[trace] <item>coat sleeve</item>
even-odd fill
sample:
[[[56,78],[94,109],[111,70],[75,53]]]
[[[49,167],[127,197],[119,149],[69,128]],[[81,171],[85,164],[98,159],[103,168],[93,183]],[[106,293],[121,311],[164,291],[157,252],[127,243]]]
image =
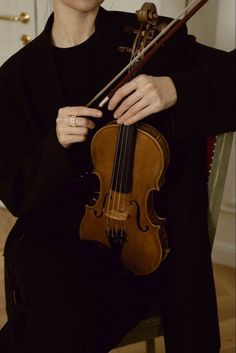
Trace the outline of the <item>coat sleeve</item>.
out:
[[[161,50],[155,55],[151,69],[155,76],[167,76],[171,77],[175,85],[177,92],[177,103],[166,111],[159,113],[160,124],[168,125],[167,132],[168,136],[174,140],[200,138],[229,131],[234,131],[236,127],[235,110],[235,86],[236,80],[235,69],[235,50],[230,53],[198,43],[194,36],[188,34],[187,26],[183,26],[166,43],[163,50]],[[158,67],[162,66],[164,61],[164,70],[158,73]]]
[[[70,182],[77,177],[83,168],[81,163],[75,164],[68,151],[63,148],[58,141],[56,134],[55,125],[46,133],[36,134],[30,125],[30,121],[33,117],[26,116],[32,113],[32,109],[26,106],[27,99],[22,99],[22,94],[27,94],[23,88],[24,92],[20,92],[12,73],[10,74],[5,69],[1,69],[0,72],[0,182],[0,198],[13,215],[18,217],[31,212],[34,208],[38,208],[45,200],[52,199],[61,188],[63,184]],[[78,155],[84,153],[84,147],[80,146],[77,150]],[[30,105],[30,99],[28,99],[28,105]]]
[[[176,73],[171,76],[176,88],[177,94],[177,102],[173,110],[172,123],[174,134],[178,137],[198,136],[204,133],[207,135],[216,134],[227,131],[236,131],[236,118],[235,120],[236,106],[235,92],[236,84],[236,50],[225,54],[223,58],[216,62],[193,67],[189,70]]]

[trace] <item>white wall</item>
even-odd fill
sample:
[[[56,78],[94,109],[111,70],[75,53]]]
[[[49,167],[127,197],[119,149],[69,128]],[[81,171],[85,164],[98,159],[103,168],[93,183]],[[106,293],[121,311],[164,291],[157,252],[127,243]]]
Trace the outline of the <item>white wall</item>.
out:
[[[122,0],[105,0],[102,6],[108,10],[115,10],[133,12],[140,8],[145,1],[143,0],[130,0],[126,1]],[[172,16],[176,16],[179,11],[184,7],[185,0],[159,0],[157,1],[149,1],[156,4],[158,14],[165,15],[172,17]]]
[[[235,48],[235,0],[209,0],[200,10],[188,23],[189,32],[195,34],[198,40],[204,44],[228,51],[229,51]]]
[[[205,44],[226,50],[232,50],[235,46],[235,0],[209,0],[188,23],[189,32],[195,34],[199,40]],[[155,3],[157,7],[157,12],[161,15],[165,15],[171,17],[177,16],[182,9],[184,9],[186,3],[190,3],[190,0],[152,0],[151,2]],[[145,0],[131,0],[127,1],[121,0],[104,0],[103,6],[108,10],[116,10],[134,12],[141,7]]]
[[[236,159],[235,152],[235,138],[234,141],[230,159],[230,160],[223,197],[219,218],[217,228],[214,245],[213,249],[212,258],[214,262],[223,264],[228,266],[235,267],[235,252],[236,216],[235,218],[236,206],[235,208],[236,203],[235,194],[236,196],[235,185],[236,176],[235,173],[235,163]]]
[[[38,34],[41,33],[41,32],[44,28],[47,20],[52,11],[52,0],[33,0],[35,1],[36,15],[36,29]]]

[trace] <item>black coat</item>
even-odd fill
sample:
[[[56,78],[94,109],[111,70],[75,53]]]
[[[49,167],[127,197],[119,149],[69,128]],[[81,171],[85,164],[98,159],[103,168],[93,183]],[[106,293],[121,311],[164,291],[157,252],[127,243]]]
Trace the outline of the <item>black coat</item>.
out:
[[[90,176],[86,178],[84,173],[91,170],[88,142],[77,144],[67,151],[59,144],[55,130],[55,121],[58,109],[66,104],[54,59],[52,47],[50,42],[51,18],[42,34],[6,62],[0,71],[0,198],[14,215],[20,217],[12,233],[17,234],[19,228],[35,232],[45,226],[49,237],[51,224],[48,219],[55,219],[54,226],[59,226],[72,215],[78,224],[84,211],[83,205],[86,201],[91,183]],[[170,164],[166,174],[166,181],[156,200],[158,213],[167,219],[167,232],[172,250],[171,254],[163,264],[163,311],[164,325],[169,338],[169,346],[187,347],[189,353],[203,353],[200,347],[206,347],[206,353],[218,352],[219,340],[214,288],[211,264],[211,253],[207,225],[207,193],[206,136],[235,129],[235,120],[231,112],[222,118],[217,109],[213,110],[197,105],[195,97],[188,95],[186,99],[170,109],[145,120],[160,130],[170,145]],[[188,36],[184,27],[168,42],[142,71],[147,74],[172,76],[177,85],[179,97],[184,97],[186,77],[181,82],[181,76],[185,70],[191,71],[195,66],[212,65],[225,59],[226,53],[197,44],[193,36]],[[100,10],[97,20],[97,62],[99,74],[99,83],[91,87],[91,95],[88,100],[128,61],[127,55],[117,51],[118,46],[131,43],[131,36],[123,31],[125,24],[136,23],[133,15],[117,12],[108,12]],[[113,118],[108,112],[105,123]],[[196,89],[202,91],[200,79]],[[81,83],[86,82],[86,75],[81,78]],[[195,108],[183,110],[182,106]],[[213,102],[219,98],[212,96]]]

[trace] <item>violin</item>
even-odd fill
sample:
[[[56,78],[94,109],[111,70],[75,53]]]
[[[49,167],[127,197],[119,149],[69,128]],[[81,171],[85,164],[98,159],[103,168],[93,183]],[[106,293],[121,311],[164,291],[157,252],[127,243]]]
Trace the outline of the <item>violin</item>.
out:
[[[115,255],[120,257],[121,264],[124,269],[138,275],[143,275],[153,272],[160,264],[168,249],[167,240],[164,228],[164,220],[157,216],[153,206],[153,191],[158,190],[163,182],[165,172],[169,159],[169,151],[167,143],[161,134],[152,127],[142,123],[135,124],[128,126],[111,123],[98,130],[91,143],[91,151],[94,168],[94,172],[100,180],[100,192],[98,200],[93,206],[86,206],[86,212],[80,226],[80,235],[82,240],[95,240],[111,249]],[[152,37],[156,30],[157,14],[155,4],[145,3],[137,13],[141,25],[137,32],[132,51],[132,58],[145,47]],[[104,146],[110,147],[104,150]]]
[[[154,193],[160,189],[164,182],[164,177],[169,161],[169,149],[166,141],[159,131],[142,122],[127,126],[118,124],[113,122],[103,127],[95,133],[91,143],[91,152],[94,168],[93,172],[98,178],[100,182],[100,190],[98,199],[94,203],[85,206],[85,214],[80,225],[80,236],[81,240],[95,241],[110,249],[117,258],[123,269],[139,276],[150,274],[157,269],[170,251],[165,230],[165,219],[158,216],[154,206]],[[126,82],[133,78],[143,64],[145,50],[152,42],[154,36],[158,30],[157,21],[158,16],[155,5],[151,3],[144,3],[140,10],[136,12],[140,23],[140,30],[133,30],[136,35],[132,49],[126,48],[120,50],[132,52],[128,73],[125,78]],[[106,97],[100,104],[101,107],[106,103],[118,88],[125,83],[123,79]],[[163,25],[160,32],[163,32]]]

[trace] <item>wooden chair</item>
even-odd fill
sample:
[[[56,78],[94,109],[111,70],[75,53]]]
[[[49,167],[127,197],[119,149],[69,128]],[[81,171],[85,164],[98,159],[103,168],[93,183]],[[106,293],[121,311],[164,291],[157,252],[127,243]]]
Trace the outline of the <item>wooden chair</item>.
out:
[[[217,224],[223,193],[231,150],[234,134],[230,132],[219,135],[208,143],[208,152],[212,158],[212,162],[210,165],[210,169],[208,185],[209,203],[208,225],[211,244],[213,246],[214,239],[216,231]],[[117,347],[121,347],[127,345],[143,341],[146,341],[146,353],[157,353],[155,347],[155,338],[163,335],[163,332],[160,313],[158,312],[158,308],[154,308],[152,312],[148,313],[142,321],[124,337]]]

